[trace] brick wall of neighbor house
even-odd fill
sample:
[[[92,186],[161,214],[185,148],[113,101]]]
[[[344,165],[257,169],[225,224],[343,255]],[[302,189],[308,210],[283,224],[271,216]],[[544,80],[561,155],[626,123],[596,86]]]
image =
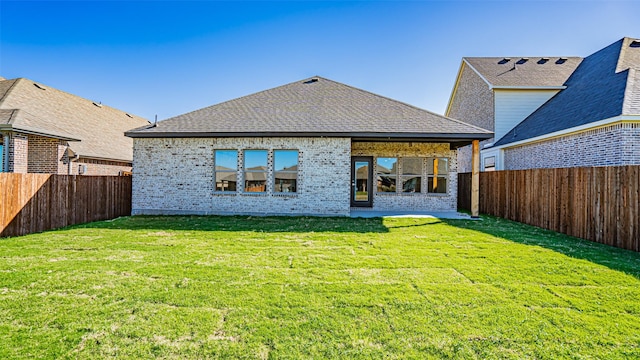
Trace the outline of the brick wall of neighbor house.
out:
[[[85,166],[83,175],[98,176],[112,176],[121,175],[124,173],[128,173],[132,171],[131,163],[96,159],[92,159],[80,157],[79,159],[71,162],[71,174],[75,175],[80,174],[79,169],[81,165]],[[67,169],[65,169],[65,174],[67,173]]]
[[[494,95],[488,84],[474,71],[466,65],[463,68],[456,92],[446,116],[492,131],[494,128]]]
[[[349,215],[351,142],[347,138],[156,138],[135,138],[134,142],[133,193],[132,214],[282,214]],[[241,192],[229,194],[214,193],[214,163],[213,154],[215,149],[238,149],[240,158],[244,149],[297,149],[299,153],[298,193],[283,195],[273,193],[271,183],[266,194],[246,194]],[[242,171],[238,170],[238,188],[242,183]]]
[[[28,135],[28,157],[27,161],[28,165],[28,173],[58,174],[60,168],[64,168],[64,150],[66,150],[66,143],[62,140],[35,135]],[[63,173],[66,173],[66,169]]]
[[[407,193],[376,193],[374,187],[373,210],[394,210],[398,211],[405,210],[426,210],[431,211],[444,210],[448,211],[457,209],[457,151],[449,149],[449,144],[433,143],[388,143],[366,142],[353,142],[352,147],[352,156],[373,156],[375,161],[377,157],[418,157],[422,158],[433,157],[445,157],[449,159],[449,170],[447,194]],[[425,192],[427,188],[426,166],[423,166],[422,188]]]
[[[504,160],[505,170],[514,170],[534,168],[553,168],[591,166],[626,165],[640,164],[640,123],[623,123],[560,137],[504,150]]]
[[[455,96],[448,111],[447,116],[456,119],[493,131],[494,131],[494,96],[493,92],[485,81],[474,71],[465,64],[461,74]],[[458,172],[471,172],[471,145],[458,149]],[[481,143],[481,146],[487,143],[493,142],[494,139],[490,139]]]
[[[9,155],[9,172],[22,173],[27,173],[28,169],[28,138],[26,135],[13,133],[10,140]]]

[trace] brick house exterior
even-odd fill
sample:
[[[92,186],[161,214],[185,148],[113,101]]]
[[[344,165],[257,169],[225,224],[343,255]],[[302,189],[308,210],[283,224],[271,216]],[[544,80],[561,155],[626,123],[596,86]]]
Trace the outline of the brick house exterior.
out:
[[[6,172],[25,173],[100,175],[117,175],[131,172],[132,160],[132,140],[124,136],[124,132],[132,127],[148,124],[146,120],[126,113],[23,78],[8,80],[0,78],[0,148],[1,170]]]
[[[483,143],[481,154],[481,170],[515,170],[519,169],[640,164],[640,141],[638,129],[640,125],[640,39],[624,38],[585,58],[555,57],[525,58],[521,57],[503,58],[464,58],[446,115],[466,121],[494,131],[496,137]],[[459,168],[461,172],[471,171],[468,163],[460,163]],[[459,149],[459,159],[465,159],[467,149]],[[488,91],[492,91],[493,103],[488,102]],[[490,115],[492,122],[488,127],[484,124]]]
[[[127,132],[134,139],[133,214],[264,214],[348,216],[352,209],[428,211],[455,211],[457,202],[457,148],[477,139],[486,139],[492,134],[488,131],[324,78],[314,77],[219,104]],[[291,156],[285,165],[279,161],[286,153]],[[256,165],[254,158],[262,161]]]

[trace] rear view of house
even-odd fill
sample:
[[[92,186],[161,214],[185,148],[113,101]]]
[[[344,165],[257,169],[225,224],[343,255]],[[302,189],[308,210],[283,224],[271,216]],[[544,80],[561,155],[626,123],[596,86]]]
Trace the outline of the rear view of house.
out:
[[[352,209],[368,209],[384,211],[455,211],[457,203],[457,149],[474,141],[492,138],[492,132],[477,127],[321,77],[313,77],[201,109],[127,132],[134,139],[133,214],[297,214],[348,216]]]
[[[124,131],[150,123],[145,119],[50,87],[24,78],[8,80],[0,78],[0,152],[2,156],[2,171],[18,173],[71,174],[100,175],[116,175],[130,172],[132,164],[132,140],[124,136]]]
[[[495,138],[484,142],[481,154],[481,163],[484,170],[514,170],[518,169],[640,164],[640,39],[624,38],[585,58],[575,57],[524,57],[464,58],[451,96],[446,115],[465,121],[495,132]],[[461,172],[470,171],[470,164],[460,163]],[[462,149],[460,158],[465,159],[464,153],[471,150]]]

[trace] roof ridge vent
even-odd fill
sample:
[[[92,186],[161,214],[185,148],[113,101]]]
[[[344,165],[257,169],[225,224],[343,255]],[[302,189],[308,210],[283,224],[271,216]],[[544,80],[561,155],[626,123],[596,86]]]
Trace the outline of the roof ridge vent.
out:
[[[543,57],[536,63],[539,64],[543,64],[547,63],[550,59],[547,57]]]
[[[102,106],[101,102],[95,103],[97,102],[93,102],[93,105],[98,106],[96,107],[102,108]]]
[[[526,63],[529,59],[528,57],[523,57],[517,61],[516,64],[517,64],[521,65]]]
[[[640,39],[633,39],[630,44],[629,47],[640,47]]]
[[[318,77],[313,77],[303,82],[305,84],[309,84],[320,81]]]
[[[569,59],[565,57],[561,57],[554,63],[559,64],[563,64]]]
[[[125,113],[126,116],[130,118],[133,118],[133,116],[128,113]]]
[[[498,62],[498,64],[505,64],[509,62],[512,59],[508,57],[504,57],[503,59]]]
[[[45,90],[47,89],[43,86],[36,83],[33,83],[33,85],[37,88],[41,90]]]

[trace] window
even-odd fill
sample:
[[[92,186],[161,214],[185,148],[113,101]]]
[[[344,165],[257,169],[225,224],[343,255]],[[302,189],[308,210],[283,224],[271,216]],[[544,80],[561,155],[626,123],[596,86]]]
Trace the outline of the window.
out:
[[[298,155],[298,150],[273,150],[274,162],[274,192],[291,193],[297,192]]]
[[[2,143],[0,143],[0,172],[4,172],[5,170],[4,168],[5,162],[4,147]]]
[[[484,171],[495,171],[495,156],[489,156],[491,157],[486,157],[484,160]]]
[[[377,158],[376,163],[376,172],[377,192],[381,193],[386,192],[396,192],[397,174],[397,158]]]
[[[244,150],[244,179],[245,183],[244,188],[244,192],[266,192],[268,157],[268,150]]]
[[[427,187],[428,185],[427,193],[447,193],[448,165],[448,158],[427,158]]]
[[[421,193],[422,167],[423,160],[419,158],[402,158],[402,174],[401,178],[402,184],[402,192],[409,193]]]
[[[214,173],[215,180],[215,191],[227,192],[225,191],[234,192],[237,190],[237,166],[238,162],[237,158],[238,154],[236,150],[214,150],[215,174]]]

